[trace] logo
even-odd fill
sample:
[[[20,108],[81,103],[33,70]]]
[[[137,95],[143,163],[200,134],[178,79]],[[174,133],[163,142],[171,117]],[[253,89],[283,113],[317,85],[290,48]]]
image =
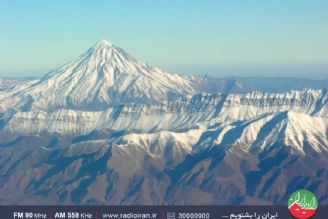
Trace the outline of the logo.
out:
[[[297,219],[308,219],[312,217],[315,214],[318,207],[318,202],[314,194],[311,192],[307,190],[303,189],[295,191],[289,198],[288,201],[288,207],[291,214],[293,216]]]

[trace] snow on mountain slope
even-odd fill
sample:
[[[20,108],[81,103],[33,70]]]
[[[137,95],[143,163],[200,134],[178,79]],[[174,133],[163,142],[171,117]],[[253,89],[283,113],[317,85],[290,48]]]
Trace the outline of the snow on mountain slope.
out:
[[[269,150],[273,147],[280,147],[284,146],[291,147],[293,150],[302,154],[306,154],[306,152],[319,152],[328,151],[328,118],[314,117],[300,113],[290,112],[285,111],[280,113],[270,114],[241,122],[231,123],[228,131],[223,132],[223,137],[219,132],[219,136],[214,143],[221,146],[231,145],[248,152],[260,152],[265,150]]]
[[[0,78],[0,93],[5,91],[6,90],[11,89],[19,85],[23,85],[36,79],[29,78],[25,78],[21,79],[17,78]]]
[[[307,115],[295,113],[288,113],[288,123],[286,127],[285,136],[285,144],[295,147],[296,145],[301,151],[305,152],[309,150],[313,150],[317,152],[328,151],[328,120],[320,117],[312,117]]]
[[[302,91],[292,91],[287,93],[275,94],[254,92],[245,94],[201,94],[193,96],[188,96],[170,101],[164,101],[160,104],[126,104],[110,108],[103,111],[86,111],[67,109],[62,109],[50,112],[34,109],[26,112],[22,111],[14,112],[11,111],[0,115],[0,123],[3,131],[25,134],[36,134],[41,132],[58,133],[74,135],[88,133],[94,130],[108,129],[121,130],[129,129],[144,132],[148,132],[156,130],[170,130],[189,129],[202,124],[209,125],[219,122],[234,121],[243,121],[272,113],[287,111],[301,113],[314,116],[327,118],[327,102],[321,101],[328,95],[322,91],[310,90],[304,90]]]
[[[150,154],[161,157],[165,155],[165,151],[169,150],[173,150],[177,155],[182,153],[196,154],[202,151],[217,147],[223,147],[232,152],[236,148],[243,150],[243,151],[257,154],[274,148],[289,147],[295,152],[299,154],[305,154],[308,152],[321,152],[328,151],[328,118],[312,117],[304,114],[284,111],[284,112],[269,114],[261,116],[241,122],[232,122],[218,123],[209,127],[201,126],[191,129],[179,132],[169,131],[162,131],[151,133],[128,133],[118,137],[113,137],[109,139],[108,143],[123,147],[130,148],[131,145],[137,146],[149,151]]]
[[[16,102],[13,100],[17,99],[13,97],[13,94],[22,90],[30,86],[38,81],[37,79],[1,79],[0,77],[0,112],[6,111],[6,110],[12,106],[14,106]]]
[[[49,73],[36,83],[11,94],[1,105],[7,105],[6,108],[15,107],[26,111],[33,108],[45,110],[55,110],[60,108],[102,110],[110,106],[114,106],[126,103],[158,103],[181,95],[192,94],[207,92],[213,93],[234,91],[241,92],[247,91],[249,89],[234,80],[223,80],[205,77],[188,76],[184,76],[176,74],[170,74],[141,62],[136,60],[122,49],[113,45],[108,40],[101,40],[78,58],[67,64]]]
[[[191,154],[193,150],[193,146],[198,142],[202,134],[205,129],[198,128],[196,129],[192,129],[182,132],[161,131],[153,133],[130,133],[117,137],[110,138],[108,141],[109,144],[120,148],[128,153],[133,148],[139,148],[147,152],[151,156],[156,159],[160,162],[164,162],[171,165],[176,165],[183,160],[185,156]]]
[[[323,90],[302,89],[304,90],[293,90],[288,92],[282,93],[264,93],[256,91],[240,95],[236,94],[228,95],[223,108],[220,115],[222,117],[226,117],[239,120],[242,120],[255,117],[263,114],[268,112],[291,111],[314,115],[319,116],[327,117],[328,115],[320,111],[324,110],[328,107],[328,102],[322,102],[322,100],[328,97],[327,93]]]

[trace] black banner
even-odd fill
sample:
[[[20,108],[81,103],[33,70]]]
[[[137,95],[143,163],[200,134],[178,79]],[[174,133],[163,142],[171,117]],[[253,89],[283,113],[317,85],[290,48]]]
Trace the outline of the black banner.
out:
[[[293,219],[288,210],[287,206],[0,206],[0,218],[3,219],[289,219]],[[316,219],[326,219],[328,214],[328,206],[321,206],[317,209],[317,213],[311,218]]]

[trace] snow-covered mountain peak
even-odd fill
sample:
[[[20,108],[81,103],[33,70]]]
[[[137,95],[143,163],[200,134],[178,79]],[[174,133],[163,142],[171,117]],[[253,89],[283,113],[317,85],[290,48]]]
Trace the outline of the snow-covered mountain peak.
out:
[[[117,55],[122,56],[123,60],[122,60],[123,62],[125,58],[132,58],[131,56],[127,54],[124,50],[116,46],[109,41],[105,39],[102,39],[92,46],[88,51],[81,56],[83,57],[87,56],[85,57],[89,58],[92,56],[100,58],[109,57]],[[108,62],[111,59],[107,59]]]
[[[95,46],[100,47],[109,47],[113,45],[109,40],[105,39],[102,39],[98,41]]]
[[[90,55],[97,56],[101,55],[102,57],[106,56],[110,57],[112,55],[116,52],[114,46],[110,41],[104,39],[99,41],[90,48],[85,54],[85,56],[87,56],[89,58],[92,56]]]
[[[108,69],[110,72],[115,70],[121,73],[130,73],[134,74],[140,72],[140,70],[146,66],[144,63],[140,62],[131,56],[126,52],[122,49],[114,45],[108,40],[102,39],[81,56],[73,62],[81,66],[83,66],[88,69],[96,68],[97,72],[103,68]],[[143,69],[146,70],[148,69]]]
[[[3,104],[8,108],[17,108],[21,110],[28,111],[34,108],[53,111],[62,108],[85,110],[102,110],[110,107],[128,103],[136,103],[140,104],[149,103],[158,103],[181,96],[190,94],[209,93],[229,93],[234,91],[241,92],[248,89],[247,88],[236,86],[234,81],[211,78],[206,78],[194,76],[186,76],[168,73],[158,68],[152,67],[143,62],[139,61],[120,48],[114,45],[107,40],[101,40],[76,59],[65,65],[52,71],[46,75],[40,80],[19,90],[12,94],[2,95],[2,99],[6,99]]]

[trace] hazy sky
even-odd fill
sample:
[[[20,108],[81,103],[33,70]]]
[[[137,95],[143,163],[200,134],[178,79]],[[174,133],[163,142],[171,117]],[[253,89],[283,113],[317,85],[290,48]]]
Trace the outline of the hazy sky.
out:
[[[40,76],[52,69],[61,66],[85,51],[99,40],[105,38],[124,49],[133,56],[152,65],[161,67],[165,70],[183,73],[215,74],[219,76],[234,75],[257,75],[304,76],[325,77],[328,73],[328,0],[322,0],[157,0],[58,0],[54,1],[46,0],[0,0],[0,76]]]

